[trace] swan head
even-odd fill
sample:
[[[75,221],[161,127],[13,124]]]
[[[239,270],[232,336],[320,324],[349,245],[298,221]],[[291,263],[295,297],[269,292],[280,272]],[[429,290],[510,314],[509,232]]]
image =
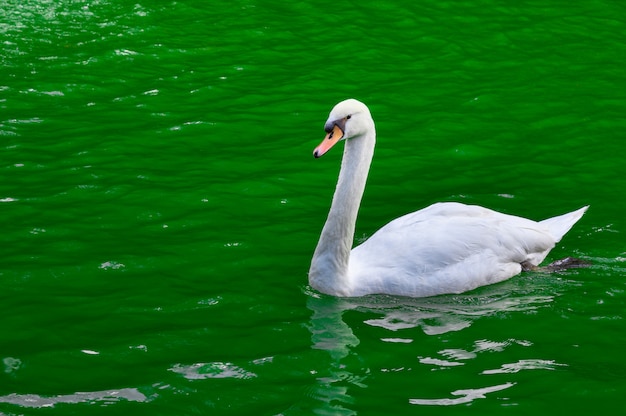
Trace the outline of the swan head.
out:
[[[314,149],[313,156],[319,158],[324,154],[338,142],[344,140],[359,136],[363,134],[373,127],[373,121],[369,110],[367,106],[361,102],[355,99],[347,99],[339,103],[332,109],[326,122],[324,128],[327,134],[320,145]]]

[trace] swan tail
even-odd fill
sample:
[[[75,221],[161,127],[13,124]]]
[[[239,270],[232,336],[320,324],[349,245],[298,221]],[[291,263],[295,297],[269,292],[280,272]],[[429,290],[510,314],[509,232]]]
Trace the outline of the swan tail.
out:
[[[583,215],[590,206],[585,206],[575,211],[538,222],[547,228],[551,235],[555,238],[555,242],[559,242],[562,238],[574,225]]]

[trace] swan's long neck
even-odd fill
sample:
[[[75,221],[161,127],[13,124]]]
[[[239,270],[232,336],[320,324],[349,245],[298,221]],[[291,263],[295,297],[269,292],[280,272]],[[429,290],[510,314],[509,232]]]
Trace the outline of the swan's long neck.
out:
[[[348,267],[355,229],[356,220],[375,146],[375,130],[373,122],[364,134],[346,140],[342,163],[336,188],[329,213],[313,257],[309,273],[309,282],[312,287],[327,294],[349,296],[351,288]]]

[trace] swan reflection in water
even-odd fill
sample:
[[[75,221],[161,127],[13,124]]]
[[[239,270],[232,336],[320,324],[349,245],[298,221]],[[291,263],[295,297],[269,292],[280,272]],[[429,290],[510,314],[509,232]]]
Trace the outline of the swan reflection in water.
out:
[[[346,414],[357,413],[350,409],[354,401],[349,391],[351,387],[367,388],[367,378],[372,371],[356,351],[360,341],[351,327],[344,319],[344,313],[350,311],[363,314],[363,323],[372,327],[384,328],[389,331],[389,338],[381,338],[388,343],[390,352],[395,343],[411,343],[414,339],[399,335],[411,329],[419,329],[425,334],[431,336],[467,329],[481,318],[510,312],[530,312],[550,304],[556,296],[554,289],[555,276],[537,274],[532,277],[532,284],[528,283],[528,291],[521,287],[526,285],[522,279],[488,287],[469,293],[428,298],[409,298],[384,295],[376,295],[359,298],[338,298],[320,294],[312,290],[307,290],[307,306],[312,312],[309,327],[313,349],[327,351],[330,361],[327,366],[321,364],[315,371],[317,383],[312,394],[322,408],[318,409],[321,413]],[[480,388],[451,391],[448,397],[437,399],[406,398],[407,402],[416,405],[451,405],[465,403],[482,398],[487,394],[512,387],[514,383],[480,386]],[[493,349],[496,343],[483,340],[475,342],[475,349],[471,351],[448,349],[447,361],[425,356],[419,359],[418,364],[445,366],[462,365],[460,361],[475,357],[481,350]],[[559,366],[540,359],[541,363],[526,363],[526,365]],[[511,341],[523,345],[529,341]],[[407,368],[416,363],[407,363]]]

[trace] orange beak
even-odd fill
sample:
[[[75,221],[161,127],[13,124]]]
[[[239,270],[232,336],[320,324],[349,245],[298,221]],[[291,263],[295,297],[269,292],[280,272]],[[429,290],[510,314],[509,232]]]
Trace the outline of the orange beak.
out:
[[[323,155],[339,141],[340,141],[344,134],[343,130],[339,126],[335,124],[332,130],[328,133],[326,135],[324,139],[319,146],[315,148],[313,154],[315,158],[319,158]]]

